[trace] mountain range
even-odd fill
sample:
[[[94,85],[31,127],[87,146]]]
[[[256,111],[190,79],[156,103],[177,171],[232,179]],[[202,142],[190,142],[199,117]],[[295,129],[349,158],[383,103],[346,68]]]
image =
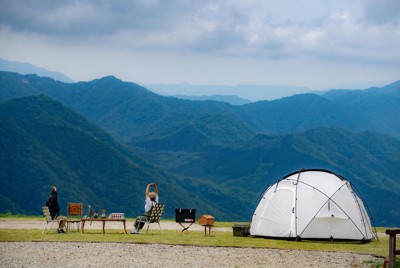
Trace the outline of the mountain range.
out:
[[[205,95],[197,96],[189,95],[191,96],[185,95],[172,95],[172,97],[175,97],[179,99],[184,99],[188,100],[201,101],[209,100],[214,101],[219,101],[228,103],[232,105],[241,105],[251,103],[251,101],[250,100],[241,98],[235,95],[224,95],[214,94],[212,95]]]
[[[74,82],[72,79],[62,73],[53,71],[50,71],[44,68],[33,65],[29,63],[18,62],[14,61],[8,61],[0,58],[0,71],[16,72],[22,74],[35,74],[39,76],[45,77],[49,77],[53,79],[67,83],[71,83]]]
[[[226,102],[185,100],[158,95],[135,83],[121,81],[114,77],[106,77],[88,82],[65,83],[42,77],[0,71],[0,116],[2,128],[1,139],[2,164],[0,169],[2,189],[0,200],[2,210],[9,209],[17,212],[34,213],[40,210],[52,184],[60,184],[64,190],[60,195],[64,203],[73,198],[101,207],[122,211],[133,217],[142,211],[144,187],[153,179],[161,186],[160,196],[167,205],[166,216],[174,217],[174,207],[196,207],[200,213],[211,213],[219,220],[248,221],[264,188],[287,174],[303,168],[326,168],[344,176],[358,188],[365,198],[377,225],[388,226],[399,224],[400,214],[396,205],[400,203],[400,181],[396,175],[400,168],[400,124],[399,120],[400,80],[384,87],[353,91],[332,90],[322,95],[302,94],[271,101],[263,101],[241,105],[231,105]]]

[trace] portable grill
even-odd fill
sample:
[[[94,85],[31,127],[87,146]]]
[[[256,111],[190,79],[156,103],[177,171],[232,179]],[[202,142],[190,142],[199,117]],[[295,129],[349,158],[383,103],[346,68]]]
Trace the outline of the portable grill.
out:
[[[195,223],[195,219],[196,209],[192,208],[176,208],[175,211],[176,216],[175,218],[176,222],[180,224],[181,225],[183,229],[181,232],[181,233],[184,231],[188,231],[191,225]],[[187,226],[183,225],[185,224],[189,224]]]

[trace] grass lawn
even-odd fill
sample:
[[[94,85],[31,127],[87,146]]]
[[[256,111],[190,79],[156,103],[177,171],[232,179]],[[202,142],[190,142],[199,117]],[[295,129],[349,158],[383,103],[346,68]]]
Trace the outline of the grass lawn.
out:
[[[183,245],[240,247],[250,247],[303,250],[332,251],[353,252],[371,254],[384,257],[388,257],[388,238],[384,237],[367,243],[354,242],[326,241],[309,241],[305,240],[298,242],[282,240],[247,237],[234,237],[232,232],[224,232],[220,231],[212,232],[210,236],[204,236],[204,232],[200,231],[191,231],[182,233],[176,230],[165,230],[163,235],[156,229],[152,233],[135,235],[127,234],[123,234],[122,230],[106,230],[106,234],[102,235],[101,230],[85,230],[85,234],[81,234],[75,230],[71,231],[67,234],[57,234],[54,229],[47,234],[43,235],[39,229],[0,229],[0,241],[23,241],[27,242],[50,241],[81,242],[100,242],[151,243],[177,245]],[[399,241],[396,246],[400,248]]]
[[[181,233],[180,231],[172,230],[164,230],[163,236],[155,229],[153,233],[136,235],[125,234],[120,230],[107,230],[106,234],[102,235],[101,230],[85,230],[85,234],[81,234],[76,231],[72,231],[67,234],[57,234],[53,229],[46,235],[41,234],[41,230],[35,229],[26,230],[16,229],[0,229],[0,241],[32,241],[36,242],[41,241],[91,242],[111,242],[140,243],[180,245],[215,246],[244,247],[254,247],[284,249],[314,250],[323,251],[334,251],[353,252],[371,254],[378,256],[387,256],[388,252],[388,238],[382,238],[378,241],[374,240],[368,243],[350,242],[306,241],[298,242],[283,240],[247,237],[239,237],[233,236],[232,232],[212,232],[211,236],[204,236],[204,232],[200,231],[193,231]]]
[[[117,230],[113,229],[107,230],[105,235],[102,234],[101,229],[91,229],[85,230],[85,234],[81,234],[75,230],[71,231],[67,234],[57,234],[53,228],[48,234],[42,234],[40,229],[0,229],[0,242],[10,241],[33,242],[51,241],[74,242],[121,243],[141,243],[158,244],[181,245],[211,246],[218,247],[250,247],[276,249],[299,250],[333,251],[371,254],[380,257],[387,258],[389,241],[388,237],[381,237],[368,243],[335,241],[312,241],[304,240],[300,242],[272,239],[248,237],[241,237],[233,236],[233,232],[215,231],[211,233],[211,236],[205,236],[203,231],[192,231],[181,233],[181,230],[165,230],[163,235],[156,229],[147,235],[143,233],[139,235],[123,234],[123,230]],[[14,221],[43,220],[43,217],[0,217],[0,220],[5,221],[9,220]],[[236,223],[228,222],[216,222],[214,227],[231,227]],[[386,228],[377,228],[378,233],[384,233]],[[400,249],[400,236],[397,240],[396,247]],[[400,259],[399,257],[396,266],[400,265]],[[376,264],[377,268],[383,264]]]

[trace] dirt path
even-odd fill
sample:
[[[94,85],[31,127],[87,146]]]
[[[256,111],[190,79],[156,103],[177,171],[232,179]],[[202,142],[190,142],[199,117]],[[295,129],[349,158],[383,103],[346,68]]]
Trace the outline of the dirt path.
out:
[[[0,229],[43,229],[46,225],[45,220],[23,220],[19,221],[15,220],[14,221],[8,220],[0,220]],[[162,230],[182,230],[182,227],[178,223],[171,221],[161,221],[160,223]],[[120,222],[106,222],[106,229],[122,229],[122,223]],[[85,229],[101,229],[102,227],[101,222],[94,222],[85,224]],[[204,230],[204,227],[195,223],[188,229],[193,230],[200,231]],[[126,223],[126,227],[128,231],[133,227],[134,220],[128,220]],[[232,231],[232,228],[212,228],[216,231]],[[152,224],[150,228],[158,228],[157,224]]]

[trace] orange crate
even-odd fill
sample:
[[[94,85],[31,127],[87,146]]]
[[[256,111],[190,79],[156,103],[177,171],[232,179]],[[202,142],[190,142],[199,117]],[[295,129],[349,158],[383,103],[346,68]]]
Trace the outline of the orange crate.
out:
[[[215,218],[211,215],[204,215],[200,216],[198,220],[199,224],[204,226],[205,225],[213,225],[215,221]]]

